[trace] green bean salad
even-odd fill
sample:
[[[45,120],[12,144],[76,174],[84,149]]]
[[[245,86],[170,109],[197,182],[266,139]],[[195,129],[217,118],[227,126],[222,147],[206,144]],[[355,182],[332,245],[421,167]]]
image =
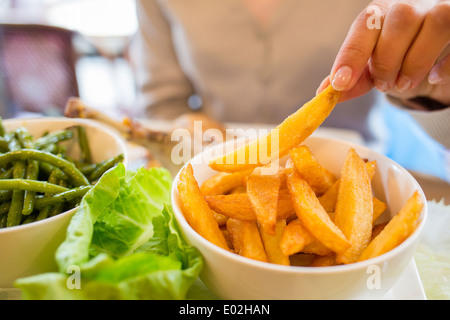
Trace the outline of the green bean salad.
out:
[[[77,125],[64,129],[46,133],[41,137],[35,138],[23,126],[7,133],[0,118],[0,228],[10,227],[42,220],[77,207],[83,197],[106,171],[123,161],[123,153],[100,162],[93,162],[85,126]],[[80,151],[79,159],[73,159],[68,153],[67,142],[77,143]]]

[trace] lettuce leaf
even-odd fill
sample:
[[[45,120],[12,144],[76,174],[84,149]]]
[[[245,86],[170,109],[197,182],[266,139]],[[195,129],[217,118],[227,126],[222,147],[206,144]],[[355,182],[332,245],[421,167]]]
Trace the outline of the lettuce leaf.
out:
[[[127,170],[120,164],[104,174],[97,184],[86,194],[68,227],[65,241],[60,245],[55,255],[59,271],[37,275],[16,280],[15,286],[21,290],[24,299],[96,299],[185,299],[189,290],[196,280],[203,266],[203,260],[198,250],[186,243],[181,234],[170,205],[170,196],[171,178],[168,171],[160,168],[146,169],[142,168],[135,171]]]

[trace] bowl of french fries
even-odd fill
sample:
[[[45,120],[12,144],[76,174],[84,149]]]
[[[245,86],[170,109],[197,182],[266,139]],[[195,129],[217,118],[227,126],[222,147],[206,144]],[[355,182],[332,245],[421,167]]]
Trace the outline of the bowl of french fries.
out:
[[[392,160],[364,146],[312,135],[314,131],[334,108],[339,94],[330,87],[315,97],[268,134],[248,142],[244,139],[228,141],[210,148],[190,160],[175,177],[172,193],[172,204],[175,216],[186,239],[202,253],[206,264],[200,277],[208,288],[222,299],[380,299],[391,289],[413,257],[426,217],[426,198],[418,183],[408,171]]]
[[[93,120],[58,117],[40,117],[27,119],[7,119],[2,121],[0,128],[0,257],[0,288],[12,287],[15,279],[45,272],[56,271],[56,264],[54,260],[54,253],[65,237],[66,229],[82,198],[102,176],[108,170],[120,162],[127,164],[128,158],[126,144],[122,137],[108,127]]]

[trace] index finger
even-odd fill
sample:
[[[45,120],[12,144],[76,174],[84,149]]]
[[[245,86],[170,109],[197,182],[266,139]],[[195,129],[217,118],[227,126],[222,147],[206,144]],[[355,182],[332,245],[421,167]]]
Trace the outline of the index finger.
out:
[[[379,1],[374,1],[360,13],[353,23],[347,36],[342,45],[336,58],[330,74],[331,83],[334,89],[340,91],[345,91],[353,88],[363,73],[375,47],[379,36],[381,32],[381,28],[384,16],[387,11],[387,4]]]

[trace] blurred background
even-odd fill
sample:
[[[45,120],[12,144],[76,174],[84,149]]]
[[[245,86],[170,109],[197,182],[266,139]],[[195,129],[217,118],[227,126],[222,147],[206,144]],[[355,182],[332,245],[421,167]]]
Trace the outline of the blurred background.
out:
[[[134,0],[0,0],[0,117],[7,118],[37,114],[54,115],[62,115],[67,99],[72,96],[79,96],[87,105],[101,109],[111,115],[124,113],[132,115],[136,95],[132,67],[128,58],[129,45],[137,29],[137,20]]]

